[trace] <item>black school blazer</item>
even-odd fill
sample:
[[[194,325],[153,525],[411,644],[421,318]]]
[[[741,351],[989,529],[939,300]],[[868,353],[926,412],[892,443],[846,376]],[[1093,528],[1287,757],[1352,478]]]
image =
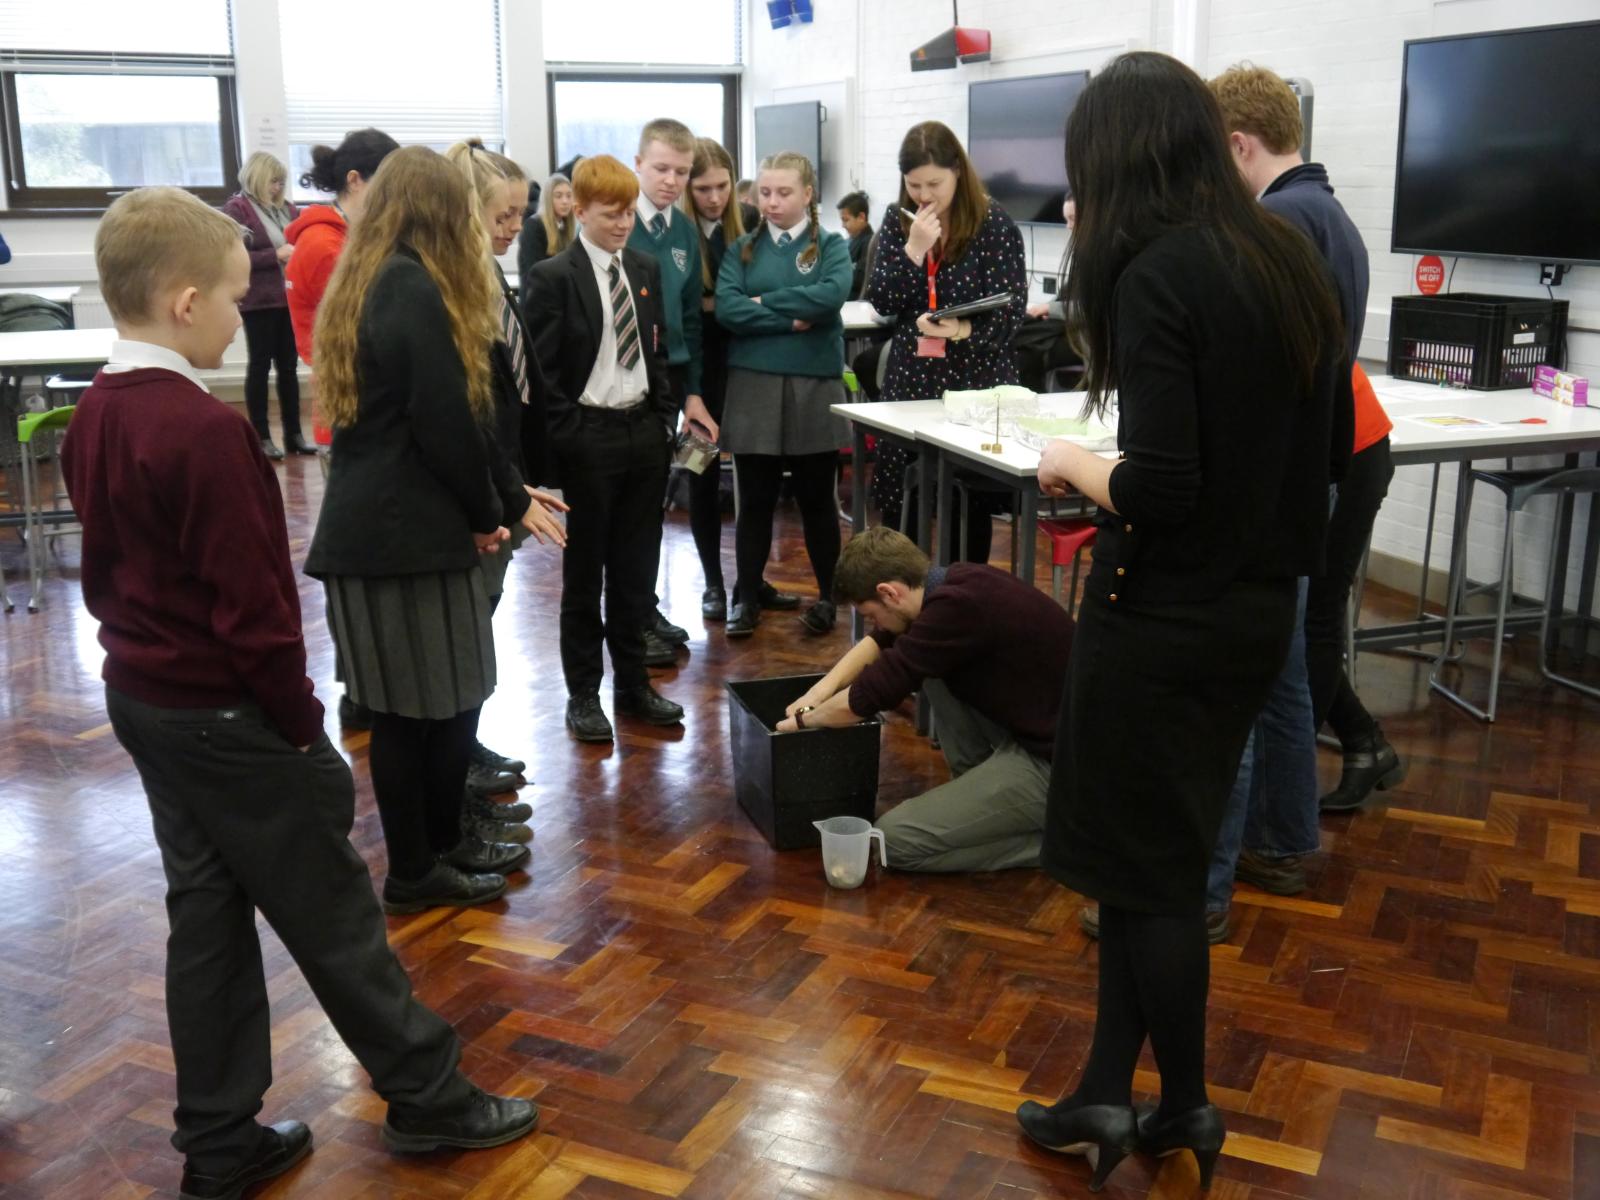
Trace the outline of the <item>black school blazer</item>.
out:
[[[576,433],[579,417],[579,400],[593,370],[602,335],[603,304],[592,264],[581,242],[575,241],[567,250],[536,265],[521,282],[525,322],[531,334],[534,356],[544,377],[546,419],[552,440]],[[622,251],[625,274],[629,281],[636,311],[649,384],[646,398],[668,430],[675,428],[678,412],[667,370],[667,333],[660,302],[659,268],[652,257],[627,248]]]

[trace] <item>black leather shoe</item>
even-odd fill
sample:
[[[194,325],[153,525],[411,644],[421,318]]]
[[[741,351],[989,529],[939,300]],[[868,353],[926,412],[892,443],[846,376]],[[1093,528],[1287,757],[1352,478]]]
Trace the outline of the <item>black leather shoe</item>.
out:
[[[423,879],[412,882],[398,880],[391,876],[386,879],[382,891],[381,903],[385,912],[394,915],[413,913],[436,907],[454,906],[463,907],[487,903],[503,895],[507,886],[507,880],[500,874],[469,874],[444,861],[438,861]]]
[[[1235,877],[1271,894],[1286,896],[1298,895],[1306,890],[1307,882],[1304,869],[1299,856],[1270,858],[1243,847],[1236,862]]]
[[[508,823],[521,823],[530,819],[533,811],[530,805],[519,801],[507,803],[502,803],[483,796],[467,793],[464,797],[464,811],[482,819]]]
[[[758,597],[760,607],[765,610],[776,611],[793,611],[799,609],[803,599],[798,595],[779,592],[773,585],[763,580],[759,588]]]
[[[1036,1144],[1050,1150],[1072,1154],[1095,1152],[1089,1191],[1099,1192],[1114,1169],[1135,1149],[1138,1135],[1135,1113],[1132,1108],[1112,1105],[1080,1105],[1064,1109],[1059,1104],[1049,1107],[1027,1100],[1018,1109],[1016,1115],[1023,1132]]]
[[[1156,1109],[1141,1108],[1137,1116],[1138,1151],[1157,1157],[1164,1157],[1187,1148],[1194,1154],[1199,1171],[1201,1189],[1210,1188],[1216,1162],[1226,1136],[1222,1113],[1213,1105],[1208,1104],[1163,1120]]]
[[[701,612],[704,620],[719,622],[726,621],[728,614],[728,607],[726,589],[721,585],[708,586],[702,593]]]
[[[404,1114],[391,1105],[380,1136],[394,1152],[419,1153],[443,1147],[479,1149],[502,1145],[533,1132],[540,1112],[532,1102],[524,1099],[497,1096],[476,1089],[467,1107],[457,1112]]]
[[[477,795],[488,796],[513,792],[523,785],[523,780],[520,775],[490,767],[469,766],[466,778],[466,788]]]
[[[645,626],[646,631],[673,645],[685,645],[689,639],[688,631],[682,627],[676,626],[666,619],[658,608]]]
[[[490,816],[484,818],[464,809],[459,826],[464,838],[475,838],[486,843],[526,843],[532,840],[532,831],[527,825],[515,822],[505,822]]]
[[[180,1200],[237,1200],[251,1184],[275,1177],[289,1170],[310,1152],[312,1144],[311,1130],[299,1121],[285,1121],[263,1129],[260,1143],[255,1155],[225,1176],[207,1175],[185,1167],[180,1184]]]
[[[348,732],[371,730],[373,719],[372,710],[355,702],[349,695],[342,695],[338,707],[338,716],[341,730]]]
[[[837,616],[836,604],[827,600],[817,600],[799,619],[808,632],[819,635],[828,633],[835,627]]]
[[[285,456],[284,451],[277,446],[269,437],[262,437],[260,441],[262,452],[268,459],[276,462],[284,460]]]
[[[757,604],[741,602],[735,605],[731,617],[726,626],[725,633],[728,638],[744,638],[752,635],[760,622],[761,610]]]
[[[1371,735],[1344,747],[1343,768],[1340,782],[1335,791],[1321,798],[1319,806],[1321,812],[1347,812],[1362,808],[1373,790],[1387,790],[1403,783],[1408,768],[1384,737],[1380,729],[1375,729]]]
[[[506,757],[488,748],[475,739],[469,754],[469,765],[473,767],[491,767],[497,770],[526,776],[526,763],[522,760]]]
[[[614,711],[620,716],[633,716],[655,725],[671,725],[681,723],[684,713],[683,707],[660,695],[647,684],[631,689],[618,689],[614,691],[613,703]]]
[[[467,872],[503,875],[522,866],[527,862],[531,854],[528,846],[509,842],[487,841],[475,835],[464,835],[459,843],[442,857],[445,862]]]
[[[613,728],[601,707],[597,693],[591,692],[569,698],[566,713],[566,724],[576,739],[582,742],[610,742],[614,740]]]
[[[643,664],[648,667],[668,667],[676,665],[678,645],[664,639],[652,630],[646,629],[641,635],[643,646]]]
[[[314,445],[306,442],[303,437],[298,431],[286,433],[284,447],[288,453],[305,456],[317,456],[318,450]]]

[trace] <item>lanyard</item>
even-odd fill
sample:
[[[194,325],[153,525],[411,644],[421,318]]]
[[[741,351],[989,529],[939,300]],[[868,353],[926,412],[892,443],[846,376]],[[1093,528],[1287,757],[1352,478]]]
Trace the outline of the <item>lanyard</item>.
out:
[[[943,258],[931,248],[925,258],[928,281],[928,311],[933,312],[938,309],[936,281],[936,274]]]

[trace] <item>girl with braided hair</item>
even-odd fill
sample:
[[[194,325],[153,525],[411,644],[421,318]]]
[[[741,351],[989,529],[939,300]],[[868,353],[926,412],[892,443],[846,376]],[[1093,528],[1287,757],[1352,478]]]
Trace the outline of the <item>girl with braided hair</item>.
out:
[[[830,413],[830,405],[843,402],[843,329],[840,310],[849,293],[852,270],[846,239],[820,228],[815,168],[804,155],[786,151],[762,161],[757,183],[760,218],[754,231],[741,237],[723,259],[717,285],[716,318],[731,334],[721,445],[733,454],[739,506],[735,535],[737,572],[736,601],[727,628],[728,637],[750,637],[759,622],[761,577],[771,546],[773,517],[786,468],[801,512],[806,546],[818,586],[819,598],[800,618],[807,632],[823,635],[834,628],[833,575],[840,548],[835,482],[838,449],[846,441],[841,421]]]

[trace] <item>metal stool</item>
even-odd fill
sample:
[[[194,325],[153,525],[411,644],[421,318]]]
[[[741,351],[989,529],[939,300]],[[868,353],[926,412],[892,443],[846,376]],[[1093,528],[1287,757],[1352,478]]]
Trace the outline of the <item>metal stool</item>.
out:
[[[1546,664],[1547,637],[1552,615],[1564,602],[1564,582],[1554,578],[1560,522],[1553,527],[1545,598],[1541,610],[1529,607],[1511,614],[1510,603],[1514,585],[1513,552],[1515,517],[1535,496],[1588,494],[1600,491],[1600,468],[1585,468],[1471,471],[1458,497],[1441,647],[1430,674],[1429,686],[1480,720],[1493,722],[1496,712],[1507,615],[1523,616],[1542,611],[1539,651],[1541,675],[1561,685],[1600,699],[1600,690],[1553,673]],[[1480,709],[1440,681],[1440,673],[1451,656],[1456,621],[1463,616],[1462,605],[1470,594],[1492,590],[1498,592],[1487,708]],[[1499,489],[1505,497],[1506,513],[1501,558],[1501,572],[1498,584],[1467,587],[1467,530],[1474,487],[1480,482]]]
[[[17,438],[21,449],[20,464],[23,483],[24,525],[30,581],[29,612],[38,611],[41,602],[46,540],[83,532],[70,507],[63,509],[56,507],[65,492],[61,490],[59,451],[56,455],[57,488],[48,508],[40,488],[34,442],[42,434],[66,429],[74,410],[69,406],[27,416],[18,421]]]

